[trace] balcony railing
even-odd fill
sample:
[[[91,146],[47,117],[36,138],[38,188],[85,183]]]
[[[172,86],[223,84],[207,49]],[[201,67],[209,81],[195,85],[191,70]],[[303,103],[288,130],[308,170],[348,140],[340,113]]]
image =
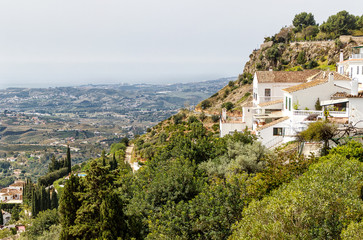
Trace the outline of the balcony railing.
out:
[[[283,136],[275,136],[274,138],[264,144],[267,148],[272,148],[279,144],[283,141]]]
[[[323,111],[307,110],[293,110],[293,115],[300,116],[308,116],[313,114],[317,114],[319,116],[323,116]]]
[[[363,58],[363,54],[352,54],[350,58],[351,59],[362,59]]]
[[[283,96],[259,96],[259,103],[261,103],[273,101],[283,99]]]
[[[329,115],[333,116],[334,117],[348,117],[348,112],[346,111],[329,111]]]

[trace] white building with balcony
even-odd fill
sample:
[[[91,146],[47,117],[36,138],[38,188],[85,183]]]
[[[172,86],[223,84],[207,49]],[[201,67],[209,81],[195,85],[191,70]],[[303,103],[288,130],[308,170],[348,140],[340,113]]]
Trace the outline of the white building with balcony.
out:
[[[363,84],[363,46],[352,47],[352,53],[347,60],[344,60],[343,52],[341,50],[340,56],[340,60],[337,64],[337,72],[343,75],[349,76],[351,79],[356,78],[360,84]]]
[[[296,134],[306,129],[308,124],[324,117],[323,111],[314,109],[319,98],[319,102],[333,99],[337,93],[345,95],[352,94],[352,81],[347,77],[335,72],[324,72],[322,71],[308,78],[306,82],[283,89],[282,88],[283,96],[281,99],[270,102],[260,103],[256,108],[256,113],[254,116],[254,123],[253,128],[260,139],[265,146],[270,147],[276,146],[280,143],[287,142],[295,139]],[[330,113],[331,116],[343,123],[349,123],[349,111],[346,104],[342,103],[335,106]],[[353,84],[357,91],[358,84]],[[265,111],[267,107],[269,110]],[[348,89],[346,86],[350,86]]]

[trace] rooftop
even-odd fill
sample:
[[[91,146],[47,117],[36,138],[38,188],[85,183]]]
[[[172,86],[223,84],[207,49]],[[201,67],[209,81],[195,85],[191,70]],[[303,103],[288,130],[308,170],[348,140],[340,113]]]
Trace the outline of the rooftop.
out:
[[[261,107],[268,106],[276,104],[281,103],[284,101],[281,99],[273,101],[265,102],[259,104],[257,105]]]
[[[316,80],[321,79],[328,79],[330,73],[332,73],[334,78],[334,80],[341,81],[351,81],[352,79],[347,76],[345,76],[336,72],[322,71],[320,71],[320,72],[308,78],[308,81]]]
[[[326,79],[318,79],[316,80],[315,80],[308,82],[297,85],[283,89],[283,91],[285,91],[289,93],[295,92],[301,90],[303,90],[309,88],[326,83],[329,81]]]
[[[296,72],[290,71],[257,71],[256,73],[257,79],[259,83],[270,83],[279,82],[284,83],[282,82],[291,83],[302,83],[306,82],[308,78],[320,72],[322,70],[306,70],[302,71],[294,71]]]
[[[349,98],[363,98],[363,91],[361,91],[357,93],[359,94],[357,95],[352,95],[350,94],[346,97]]]

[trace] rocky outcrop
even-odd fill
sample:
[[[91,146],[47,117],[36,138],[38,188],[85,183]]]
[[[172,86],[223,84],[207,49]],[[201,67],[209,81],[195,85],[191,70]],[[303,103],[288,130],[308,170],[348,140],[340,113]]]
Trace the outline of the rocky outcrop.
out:
[[[322,69],[334,67],[339,58],[340,49],[342,49],[344,54],[344,58],[347,59],[351,53],[351,48],[362,43],[352,40],[348,41],[347,42],[345,37],[343,42],[338,39],[334,41],[312,41],[284,43],[276,43],[268,42],[261,45],[261,48],[253,51],[248,62],[245,64],[244,71],[252,74],[257,70],[267,70],[271,69],[278,70],[290,69],[299,66],[304,67],[302,63],[298,61],[298,57],[301,52],[304,52],[305,56],[305,64],[309,63],[309,61],[315,61]]]

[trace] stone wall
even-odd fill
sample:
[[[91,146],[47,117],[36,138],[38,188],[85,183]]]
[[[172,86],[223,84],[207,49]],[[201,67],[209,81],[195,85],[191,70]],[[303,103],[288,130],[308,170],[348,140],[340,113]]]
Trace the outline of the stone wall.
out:
[[[354,41],[360,44],[363,44],[363,36],[357,36],[347,35],[343,35],[339,37],[339,38],[342,43],[349,43],[350,41]]]

